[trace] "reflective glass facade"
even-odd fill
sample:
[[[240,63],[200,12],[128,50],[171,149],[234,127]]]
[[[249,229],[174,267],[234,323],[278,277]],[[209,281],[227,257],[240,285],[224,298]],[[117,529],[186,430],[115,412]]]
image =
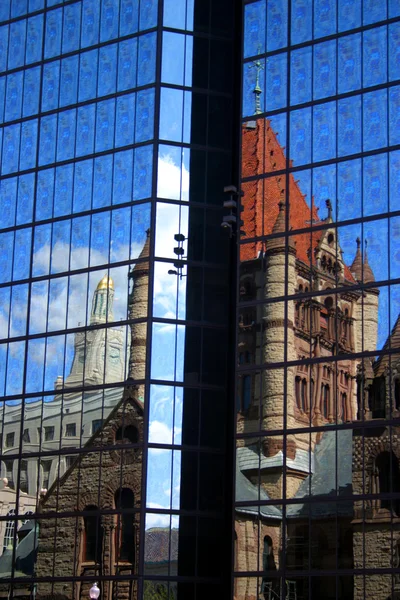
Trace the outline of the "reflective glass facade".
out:
[[[230,495],[232,454],[227,434],[229,420],[228,365],[233,352],[230,297],[230,263],[233,245],[221,233],[223,186],[231,184],[239,145],[234,139],[233,114],[240,103],[234,89],[234,17],[228,3],[183,0],[6,0],[0,2],[0,129],[1,151],[0,200],[0,386],[1,390],[0,595],[5,597],[77,599],[88,598],[96,581],[103,599],[197,598],[229,590],[232,512]]]
[[[234,597],[242,599],[364,599],[385,600],[399,597],[400,500],[399,441],[400,392],[399,375],[399,220],[400,4],[394,1],[370,2],[366,0],[262,0],[244,4],[242,138],[242,232],[239,251],[237,354],[237,391]]]

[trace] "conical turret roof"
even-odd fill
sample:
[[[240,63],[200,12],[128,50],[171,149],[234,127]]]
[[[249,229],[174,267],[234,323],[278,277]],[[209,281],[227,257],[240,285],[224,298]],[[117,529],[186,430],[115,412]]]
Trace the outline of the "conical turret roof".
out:
[[[148,259],[150,254],[150,229],[147,229],[146,234],[146,239],[142,249],[138,258],[138,262],[136,262],[129,276],[135,277],[140,273],[149,272],[149,261],[143,259]]]
[[[274,234],[283,234],[286,229],[286,208],[285,203],[282,199],[278,204],[279,208],[279,211],[271,233]],[[268,240],[267,245],[267,251],[271,249],[280,248],[285,248],[286,243],[284,236],[280,236],[275,238]],[[292,236],[288,236],[288,245],[290,248],[294,248],[294,242]]]
[[[352,264],[350,268],[350,270],[353,275],[358,281],[362,281],[362,267],[363,269],[361,252],[360,245],[361,247],[361,242],[359,238],[357,238],[356,241],[357,245],[357,249],[355,257]]]

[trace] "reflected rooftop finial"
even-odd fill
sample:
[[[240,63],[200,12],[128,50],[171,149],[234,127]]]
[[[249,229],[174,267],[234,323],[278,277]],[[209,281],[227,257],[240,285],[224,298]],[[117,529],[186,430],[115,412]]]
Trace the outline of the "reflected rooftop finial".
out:
[[[261,106],[261,102],[260,98],[262,91],[260,87],[260,71],[264,69],[264,65],[261,63],[260,59],[256,59],[253,63],[249,65],[249,68],[256,68],[256,81],[255,86],[253,92],[255,95],[255,109],[254,114],[256,115],[262,113]],[[261,51],[261,46],[259,46],[257,51],[259,55]]]

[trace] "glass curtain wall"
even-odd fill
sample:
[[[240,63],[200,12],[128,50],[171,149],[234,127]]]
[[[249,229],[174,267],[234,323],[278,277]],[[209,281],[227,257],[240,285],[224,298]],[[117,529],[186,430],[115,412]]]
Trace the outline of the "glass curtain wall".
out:
[[[227,594],[230,564],[231,513],[226,508],[231,459],[226,434],[228,409],[229,259],[232,242],[221,234],[223,187],[232,183],[234,146],[232,132],[234,15],[228,1],[159,0],[4,0],[0,1],[0,394],[1,471],[0,496],[0,594],[9,597],[80,600],[99,590],[101,599],[199,598],[214,593]]]
[[[244,3],[242,138],[242,229],[238,288],[236,466],[234,594],[237,599],[274,599],[385,600],[399,596],[400,500],[399,440],[400,394],[400,297],[399,293],[400,141],[400,9],[399,2],[359,0],[261,0]]]

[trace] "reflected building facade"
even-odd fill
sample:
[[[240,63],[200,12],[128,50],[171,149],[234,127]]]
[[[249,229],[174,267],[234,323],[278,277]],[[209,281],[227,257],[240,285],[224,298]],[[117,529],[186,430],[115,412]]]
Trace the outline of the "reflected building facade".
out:
[[[400,307],[397,286],[398,134],[399,70],[391,58],[399,53],[399,9],[392,2],[382,3],[379,11],[368,2],[277,2],[264,0],[244,3],[242,152],[241,159],[242,190],[238,288],[236,457],[234,593],[235,598],[297,599],[316,598],[393,600],[399,596],[398,524],[399,460],[397,444],[399,387],[397,381],[399,342],[397,334]]]
[[[0,317],[1,461],[0,520],[4,537],[0,566],[0,596],[42,600],[82,600],[96,580],[103,600],[156,600],[217,597],[241,600],[305,600],[309,598],[394,600],[399,594],[400,454],[398,424],[400,405],[400,261],[399,151],[400,17],[398,2],[362,0],[3,0],[0,4]]]
[[[85,597],[96,580],[104,598],[140,599],[194,597],[229,592],[232,511],[225,510],[230,498],[232,459],[227,433],[233,377],[228,377],[229,351],[233,363],[234,343],[228,345],[233,317],[229,273],[233,245],[221,235],[223,187],[237,178],[238,134],[232,117],[239,104],[233,60],[240,20],[226,0],[214,0],[208,5],[190,0],[12,0],[0,3],[0,209],[0,303],[1,473],[14,506],[0,513],[7,541],[0,559],[0,596],[76,600]]]

